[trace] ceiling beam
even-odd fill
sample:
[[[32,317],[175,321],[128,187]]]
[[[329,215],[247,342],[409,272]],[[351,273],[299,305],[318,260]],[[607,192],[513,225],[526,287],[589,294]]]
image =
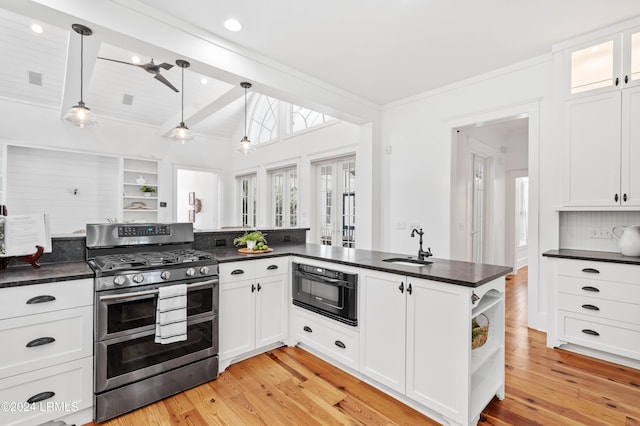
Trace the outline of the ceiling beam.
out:
[[[210,103],[200,108],[190,107],[186,108],[184,114],[184,121],[188,127],[192,127],[207,118],[216,113],[228,105],[240,98],[244,95],[244,89],[238,86],[232,88],[228,91]],[[157,133],[160,136],[164,137],[168,136],[171,132],[180,122],[180,114],[176,114],[175,118],[172,118],[160,126]]]

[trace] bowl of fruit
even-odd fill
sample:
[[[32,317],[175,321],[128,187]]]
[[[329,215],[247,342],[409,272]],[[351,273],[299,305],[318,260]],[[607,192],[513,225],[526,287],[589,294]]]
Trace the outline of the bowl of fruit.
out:
[[[273,251],[267,244],[266,235],[259,231],[255,231],[251,232],[247,232],[243,235],[234,239],[234,245],[239,246],[247,246],[237,250],[242,253],[263,253]]]

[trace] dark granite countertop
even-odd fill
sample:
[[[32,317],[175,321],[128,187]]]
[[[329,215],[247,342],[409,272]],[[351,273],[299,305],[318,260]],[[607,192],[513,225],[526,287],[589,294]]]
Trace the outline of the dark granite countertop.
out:
[[[14,266],[4,270],[0,270],[0,288],[37,284],[86,278],[94,278],[94,273],[85,261],[75,261],[73,262],[67,262],[44,264],[39,268],[34,268],[29,265]]]
[[[550,250],[544,253],[543,256],[548,257],[581,260],[597,261],[602,262],[618,263],[636,265],[640,265],[640,257],[623,256],[621,253],[611,252],[566,249],[560,249],[558,250]]]
[[[409,258],[406,254],[402,254],[335,247],[316,244],[308,244],[304,245],[277,246],[272,253],[256,254],[244,254],[238,253],[237,249],[229,249],[212,251],[212,253],[221,263],[271,257],[292,255],[357,267],[443,282],[471,287],[477,287],[492,280],[512,272],[512,268],[504,266],[472,263],[435,258],[428,258],[434,263],[424,266],[410,266],[400,265],[383,261],[383,259],[398,257]]]

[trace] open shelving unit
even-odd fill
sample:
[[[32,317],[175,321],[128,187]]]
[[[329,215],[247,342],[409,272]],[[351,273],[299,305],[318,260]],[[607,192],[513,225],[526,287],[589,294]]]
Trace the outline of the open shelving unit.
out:
[[[122,182],[123,186],[122,205],[122,222],[156,222],[158,215],[158,204],[159,184],[158,162],[154,160],[127,158],[122,158]],[[156,189],[152,196],[148,196],[140,189],[145,185]]]
[[[504,294],[496,289],[492,289],[485,293],[472,310],[472,319],[482,314],[489,319],[489,327],[487,340],[482,346],[471,350],[470,365],[470,412],[475,418],[495,395],[504,397],[504,332],[504,317],[505,313]]]

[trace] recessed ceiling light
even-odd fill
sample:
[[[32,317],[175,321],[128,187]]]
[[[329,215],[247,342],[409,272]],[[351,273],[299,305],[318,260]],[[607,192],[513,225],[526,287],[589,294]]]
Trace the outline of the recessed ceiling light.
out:
[[[207,79],[203,77],[204,78],[201,78],[200,82],[202,85],[206,85],[208,82],[208,80]]]
[[[41,25],[33,23],[31,26],[32,31],[38,34],[44,33],[43,32],[43,28]]]
[[[136,56],[132,56],[131,59],[131,61],[135,64],[141,63],[140,62],[140,58]]]
[[[242,28],[242,24],[241,26],[240,22],[235,19],[227,19],[224,23],[225,28],[230,31],[236,32],[241,30]]]

